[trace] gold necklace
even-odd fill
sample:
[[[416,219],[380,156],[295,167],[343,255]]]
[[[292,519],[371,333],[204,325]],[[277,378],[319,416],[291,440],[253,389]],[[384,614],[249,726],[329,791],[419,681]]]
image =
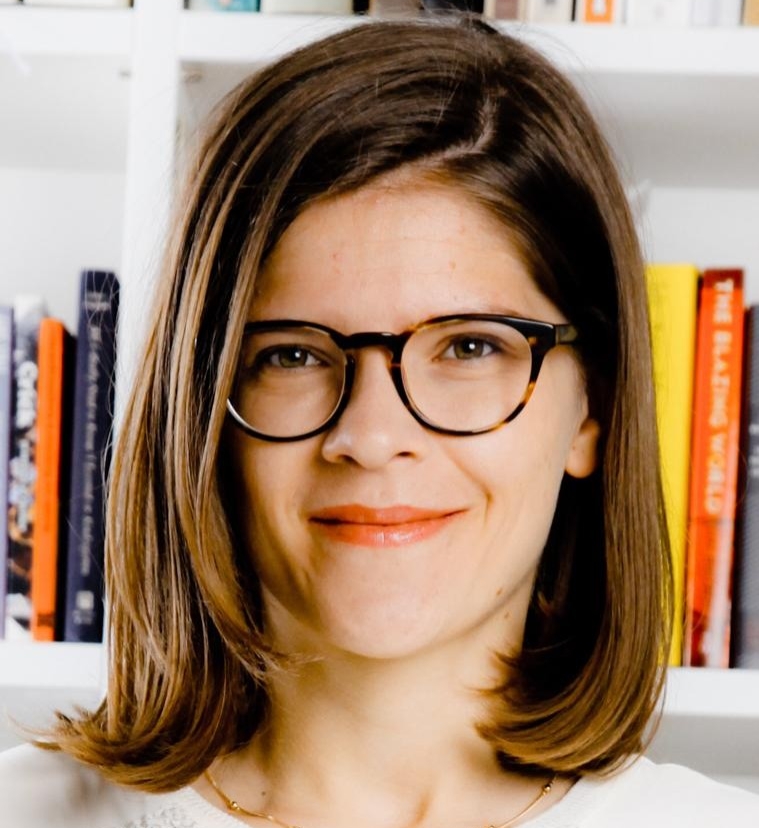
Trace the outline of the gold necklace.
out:
[[[283,828],[298,828],[298,826],[287,823],[270,814],[257,811],[248,810],[243,807],[235,800],[229,797],[220,787],[210,772],[206,769],[204,776],[222,800],[229,811],[234,813],[256,818],[264,819]],[[535,808],[542,799],[551,792],[557,777],[556,773],[551,779],[542,786],[537,796],[523,809],[513,817],[497,825],[490,824],[485,828],[509,828]]]

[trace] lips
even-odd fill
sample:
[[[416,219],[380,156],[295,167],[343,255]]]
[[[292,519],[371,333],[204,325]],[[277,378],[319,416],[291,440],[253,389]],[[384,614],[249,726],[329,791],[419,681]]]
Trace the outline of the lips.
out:
[[[357,504],[347,504],[318,510],[309,516],[309,522],[316,531],[330,539],[361,546],[380,547],[393,547],[426,540],[441,531],[451,522],[463,514],[463,510],[440,510],[401,505],[384,508],[374,508]]]

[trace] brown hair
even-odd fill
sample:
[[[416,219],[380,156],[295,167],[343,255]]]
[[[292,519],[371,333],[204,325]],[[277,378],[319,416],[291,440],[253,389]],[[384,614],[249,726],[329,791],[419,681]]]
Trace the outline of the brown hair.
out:
[[[509,680],[494,692],[495,717],[480,728],[505,765],[525,771],[544,769],[571,774],[608,770],[640,749],[661,685],[668,647],[669,563],[659,479],[643,268],[626,198],[606,145],[579,94],[547,61],[518,40],[469,19],[378,23],[361,25],[300,50],[244,81],[222,102],[194,165],[166,262],[141,372],[121,426],[110,485],[107,551],[111,662],[107,698],[97,711],[60,719],[54,737],[59,748],[98,767],[109,779],[159,792],[193,781],[218,755],[248,741],[267,716],[266,673],[283,668],[266,648],[255,576],[238,541],[222,446],[226,399],[232,384],[241,333],[261,264],[293,218],[313,201],[354,190],[393,170],[408,168],[464,190],[501,220],[539,287],[581,331],[581,352],[592,412],[602,426],[603,442],[598,470],[585,480],[565,479],[531,602],[522,652],[506,656]]]

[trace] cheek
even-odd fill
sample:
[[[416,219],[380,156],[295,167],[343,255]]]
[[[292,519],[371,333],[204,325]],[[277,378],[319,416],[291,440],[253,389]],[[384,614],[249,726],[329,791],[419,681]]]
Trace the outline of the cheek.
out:
[[[236,512],[249,553],[257,570],[262,562],[260,558],[275,542],[275,538],[282,533],[287,525],[287,516],[291,512],[298,479],[302,477],[296,464],[288,462],[289,452],[279,445],[264,443],[246,438],[232,443],[232,460],[236,502]]]
[[[475,438],[470,445],[458,448],[452,444],[458,455],[457,463],[471,479],[476,481],[483,495],[486,524],[496,555],[505,544],[509,551],[508,562],[526,571],[537,564],[549,532],[574,435],[573,418],[562,416],[556,406],[531,405],[541,402],[541,398],[534,399],[516,420],[497,431]]]

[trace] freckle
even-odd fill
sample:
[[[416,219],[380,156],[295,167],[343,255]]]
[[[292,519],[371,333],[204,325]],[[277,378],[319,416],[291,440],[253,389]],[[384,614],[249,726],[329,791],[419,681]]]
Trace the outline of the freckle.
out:
[[[499,588],[496,593],[496,596],[501,596],[503,592],[503,588]]]

